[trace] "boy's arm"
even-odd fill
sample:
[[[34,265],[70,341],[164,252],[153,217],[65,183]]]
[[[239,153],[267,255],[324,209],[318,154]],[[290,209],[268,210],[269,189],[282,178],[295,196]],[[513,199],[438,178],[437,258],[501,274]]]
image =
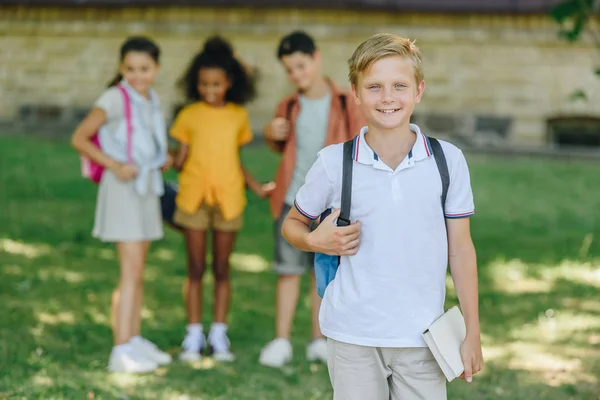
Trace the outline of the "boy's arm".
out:
[[[448,241],[448,251],[450,268],[460,304],[465,318],[466,328],[466,338],[461,347],[461,356],[465,369],[462,376],[467,382],[471,382],[473,374],[477,373],[482,367],[483,361],[481,349],[478,298],[478,280],[476,255],[470,232],[470,217],[474,212],[473,196],[470,181],[470,176],[466,160],[462,152],[452,153],[457,150],[447,145],[450,157],[450,184],[446,201],[445,212]]]
[[[335,223],[341,210],[337,209],[319,223],[314,231],[310,232],[310,226],[313,221],[317,220],[322,213],[331,206],[332,194],[332,185],[321,151],[317,159],[307,174],[303,185],[297,193],[294,205],[284,220],[282,228],[282,236],[293,246],[303,251],[316,252],[333,255],[354,255],[358,249],[361,225],[358,221],[346,227],[338,227]],[[335,156],[341,160],[341,154]]]
[[[449,263],[452,276],[457,293],[461,308],[463,312],[467,329],[467,336],[475,336],[479,337],[480,331],[478,305],[478,277],[476,259],[476,254],[470,233],[470,222],[469,218],[461,218],[459,219],[447,219],[447,223],[449,250]]]
[[[282,225],[282,236],[294,247],[299,250],[307,252],[312,252],[308,237],[310,233],[310,226],[313,221],[303,215],[293,206],[290,211],[286,216]]]
[[[341,211],[337,209],[324,219],[314,231],[310,232],[310,227],[312,220],[301,214],[295,206],[290,211],[283,222],[282,229],[282,236],[293,246],[301,251],[310,252],[317,252],[331,255],[348,256],[356,254],[360,240],[361,221],[357,221],[346,227],[336,227],[335,221]]]
[[[447,219],[447,225],[449,249],[449,263],[454,284],[465,320],[466,328],[466,337],[461,347],[461,354],[465,372],[460,376],[470,383],[473,375],[480,371],[483,365],[483,359],[481,347],[478,299],[478,279],[475,249],[470,234],[470,218],[460,218],[458,219]]]
[[[282,140],[279,136],[281,136],[282,132],[286,131],[286,124],[289,132],[289,122],[286,118],[286,110],[290,99],[289,97],[282,100],[277,106],[274,118],[265,126],[263,133],[265,141],[268,147],[275,152],[282,153],[287,139]]]

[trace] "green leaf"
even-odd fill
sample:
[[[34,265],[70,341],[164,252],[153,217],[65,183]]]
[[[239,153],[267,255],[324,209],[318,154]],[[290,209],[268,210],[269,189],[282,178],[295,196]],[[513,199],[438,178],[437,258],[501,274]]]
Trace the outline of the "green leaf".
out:
[[[558,23],[562,23],[566,20],[574,17],[581,12],[581,6],[579,0],[566,0],[552,7],[549,13],[552,18],[555,19]]]
[[[600,67],[598,68],[596,68],[594,72],[596,76],[597,75],[599,78],[600,76]]]
[[[571,35],[571,40],[573,41],[579,38],[584,27],[587,21],[587,17],[584,15],[580,15],[575,18],[575,23],[570,33]]]
[[[567,40],[572,42],[577,40],[580,36],[587,22],[587,18],[583,13],[572,18],[573,23],[569,28],[565,29],[564,25],[569,25],[570,20],[563,23],[563,28],[559,32],[559,36]]]
[[[582,100],[587,100],[588,97],[587,96],[586,92],[582,90],[576,90],[569,96],[569,100],[573,101]]]
[[[557,23],[561,25],[558,36],[569,41],[576,41],[580,36],[585,26],[589,23],[590,19],[589,10],[592,10],[594,0],[566,0],[553,7],[550,11],[550,15]],[[596,17],[600,18],[600,13],[596,13]]]

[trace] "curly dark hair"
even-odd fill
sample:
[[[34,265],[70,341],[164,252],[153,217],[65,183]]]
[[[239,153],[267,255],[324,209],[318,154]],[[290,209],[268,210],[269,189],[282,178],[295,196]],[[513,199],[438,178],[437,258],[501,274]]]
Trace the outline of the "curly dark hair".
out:
[[[191,102],[201,100],[198,90],[198,73],[201,68],[221,68],[231,80],[232,84],[225,96],[226,101],[242,105],[249,102],[254,99],[256,95],[255,82],[254,77],[234,55],[233,49],[229,42],[219,36],[213,36],[205,41],[202,51],[195,56],[192,60],[184,75],[180,78],[178,85],[183,92],[187,100]]]

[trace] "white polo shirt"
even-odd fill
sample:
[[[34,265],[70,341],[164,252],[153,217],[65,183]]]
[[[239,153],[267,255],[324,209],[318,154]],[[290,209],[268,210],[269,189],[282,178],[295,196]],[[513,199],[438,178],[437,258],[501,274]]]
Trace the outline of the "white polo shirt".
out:
[[[323,335],[338,341],[357,345],[383,347],[425,347],[421,335],[443,311],[448,253],[447,238],[441,204],[442,184],[429,141],[416,125],[410,125],[416,136],[414,147],[394,171],[380,160],[364,139],[368,130],[365,126],[354,140],[354,160],[351,221],[362,221],[361,240],[357,255],[342,258],[335,278],[327,287],[320,310],[320,324]],[[298,192],[295,203],[298,210],[308,218],[315,219],[328,208],[340,208],[341,196],[343,143],[324,148],[308,173],[304,184]],[[440,141],[448,164],[450,181],[446,204],[446,218],[461,218],[470,216],[475,212],[468,168],[461,150],[448,142]]]

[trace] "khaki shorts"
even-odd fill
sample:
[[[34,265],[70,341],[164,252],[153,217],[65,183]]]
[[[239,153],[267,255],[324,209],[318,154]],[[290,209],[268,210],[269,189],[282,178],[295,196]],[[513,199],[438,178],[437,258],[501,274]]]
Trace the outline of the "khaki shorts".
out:
[[[446,379],[428,347],[404,348],[386,348],[361,346],[343,343],[327,338],[328,362],[328,369],[334,392],[334,400],[447,400]]]
[[[175,223],[187,229],[193,230],[204,231],[211,229],[222,232],[237,232],[241,230],[243,224],[243,220],[241,215],[231,220],[225,220],[218,206],[209,206],[205,204],[202,204],[195,214],[189,214],[177,208],[174,215],[174,219]]]

